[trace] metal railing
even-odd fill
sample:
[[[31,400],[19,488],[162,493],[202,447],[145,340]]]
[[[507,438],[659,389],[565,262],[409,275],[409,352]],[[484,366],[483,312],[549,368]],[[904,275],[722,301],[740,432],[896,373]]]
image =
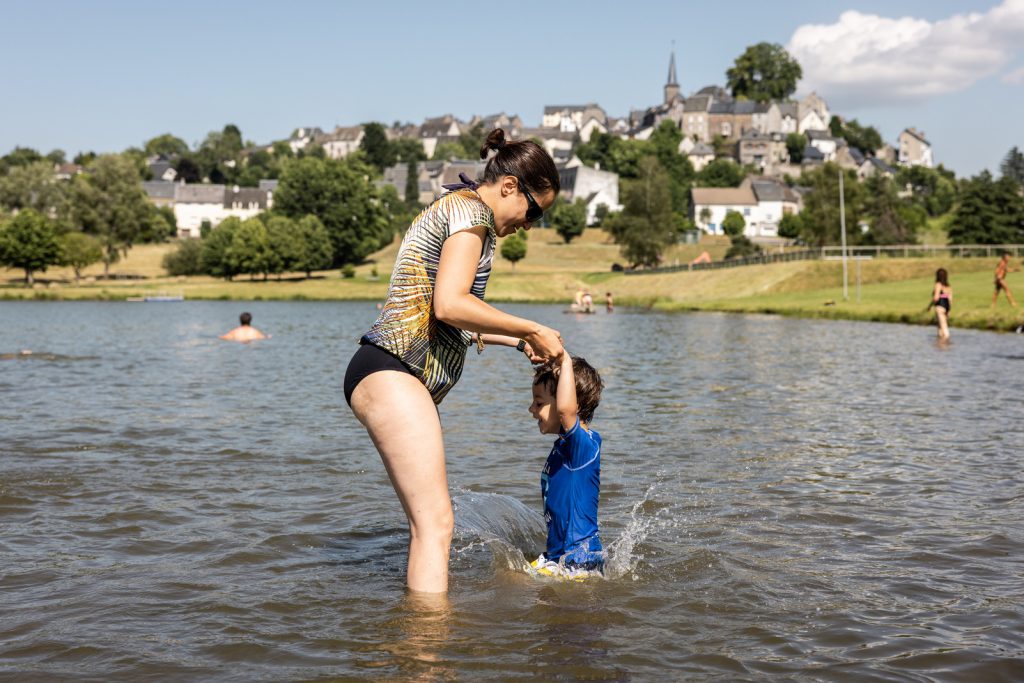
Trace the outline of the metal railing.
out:
[[[912,258],[949,256],[962,258],[979,257],[996,257],[1007,251],[1014,257],[1020,257],[1024,252],[1023,244],[975,245],[907,245],[870,246],[847,246],[846,257],[853,259],[878,258]],[[805,260],[836,260],[842,258],[842,246],[826,246],[820,248],[786,252],[766,252],[746,257],[695,264],[681,264],[640,269],[629,269],[622,271],[628,275],[634,275],[707,270]]]

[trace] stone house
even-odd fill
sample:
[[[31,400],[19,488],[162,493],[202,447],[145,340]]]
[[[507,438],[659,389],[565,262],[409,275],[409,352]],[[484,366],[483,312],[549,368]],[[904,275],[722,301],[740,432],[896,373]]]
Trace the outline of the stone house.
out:
[[[315,140],[324,135],[323,131],[317,127],[300,127],[293,132],[288,141],[289,146],[293,154],[306,147]]]
[[[746,100],[733,100],[729,101],[714,101],[709,109],[709,132],[713,138],[720,136],[734,143],[738,141],[746,131],[753,129],[753,116],[757,103]]]
[[[558,129],[541,127],[542,128],[523,128],[519,139],[527,140],[532,139],[539,140],[543,146],[553,158],[557,157],[560,153],[571,151],[577,138],[577,132],[563,131]]]
[[[789,102],[771,102],[763,116],[757,118],[755,122],[755,128],[760,121],[764,127],[759,131],[765,133],[780,133],[784,135],[797,132],[798,128],[798,104]]]
[[[179,237],[199,238],[202,222],[207,221],[214,227],[227,217],[232,216],[245,220],[272,208],[273,189],[263,188],[252,188],[211,184],[158,181],[146,181],[141,184],[149,199],[155,206],[172,206],[175,216]]]
[[[762,173],[772,173],[774,168],[781,164],[787,163],[789,158],[784,135],[780,133],[768,134],[752,129],[745,132],[738,145],[738,156],[740,165],[752,165],[760,169]]]
[[[713,99],[712,95],[694,95],[687,99],[684,106],[682,128],[684,136],[703,143],[711,141],[709,110]]]
[[[686,154],[695,171],[699,172],[715,159],[715,151],[711,146],[703,142],[697,142]]]
[[[590,103],[583,105],[557,105],[545,106],[541,126],[543,128],[554,129],[564,132],[577,133],[589,119],[595,119],[603,126],[607,126],[607,116],[604,110],[596,103]]]
[[[161,155],[148,163],[148,169],[152,180],[157,181],[161,181],[174,182],[177,177],[177,173],[169,159]]]
[[[929,168],[933,167],[932,147],[925,137],[923,132],[911,127],[903,130],[900,134],[898,140],[898,164],[906,166],[923,166]]]
[[[895,176],[895,170],[888,164],[884,161],[876,157],[867,157],[857,170],[858,177],[862,180],[876,175],[880,175],[891,178]]]
[[[470,130],[478,124],[482,125],[482,128],[486,133],[499,127],[503,129],[509,138],[518,138],[523,127],[522,119],[517,115],[508,116],[504,111],[500,113],[484,116],[473,116],[467,125]]]
[[[826,102],[813,91],[803,99],[799,101],[797,114],[798,126],[798,132],[803,133],[808,130],[827,130],[831,118],[831,114]]]
[[[419,137],[425,153],[428,158],[433,157],[437,145],[443,142],[457,142],[462,131],[459,121],[449,113],[444,116],[426,119],[419,129]]]

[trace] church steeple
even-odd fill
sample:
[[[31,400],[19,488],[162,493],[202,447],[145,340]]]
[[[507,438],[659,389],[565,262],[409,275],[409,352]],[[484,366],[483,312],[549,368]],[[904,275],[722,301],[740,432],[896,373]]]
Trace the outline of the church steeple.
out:
[[[675,60],[674,55],[674,40],[673,43],[673,48],[670,54],[670,62],[667,82],[664,88],[664,102],[667,104],[671,103],[679,94],[679,86],[677,81]]]

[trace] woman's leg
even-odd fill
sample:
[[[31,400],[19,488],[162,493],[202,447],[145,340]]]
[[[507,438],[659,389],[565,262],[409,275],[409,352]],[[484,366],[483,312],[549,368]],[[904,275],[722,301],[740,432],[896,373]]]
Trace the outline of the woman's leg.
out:
[[[948,339],[949,336],[947,312],[944,307],[938,306],[936,309],[939,331],[938,335],[940,339]]]
[[[365,377],[352,392],[352,408],[355,415],[366,428],[380,454],[396,492],[409,520],[410,534],[407,580],[408,589],[423,592],[439,593],[447,591],[449,551],[454,525],[454,516],[447,482],[442,432],[438,414],[430,394],[420,381],[411,375],[394,371],[379,371]]]

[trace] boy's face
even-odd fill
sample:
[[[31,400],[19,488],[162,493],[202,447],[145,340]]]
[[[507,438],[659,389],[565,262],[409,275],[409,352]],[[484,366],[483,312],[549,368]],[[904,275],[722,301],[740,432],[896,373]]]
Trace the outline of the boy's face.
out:
[[[558,434],[560,426],[559,418],[555,405],[555,395],[542,383],[532,385],[533,398],[528,411],[537,422],[540,432],[546,434]]]

